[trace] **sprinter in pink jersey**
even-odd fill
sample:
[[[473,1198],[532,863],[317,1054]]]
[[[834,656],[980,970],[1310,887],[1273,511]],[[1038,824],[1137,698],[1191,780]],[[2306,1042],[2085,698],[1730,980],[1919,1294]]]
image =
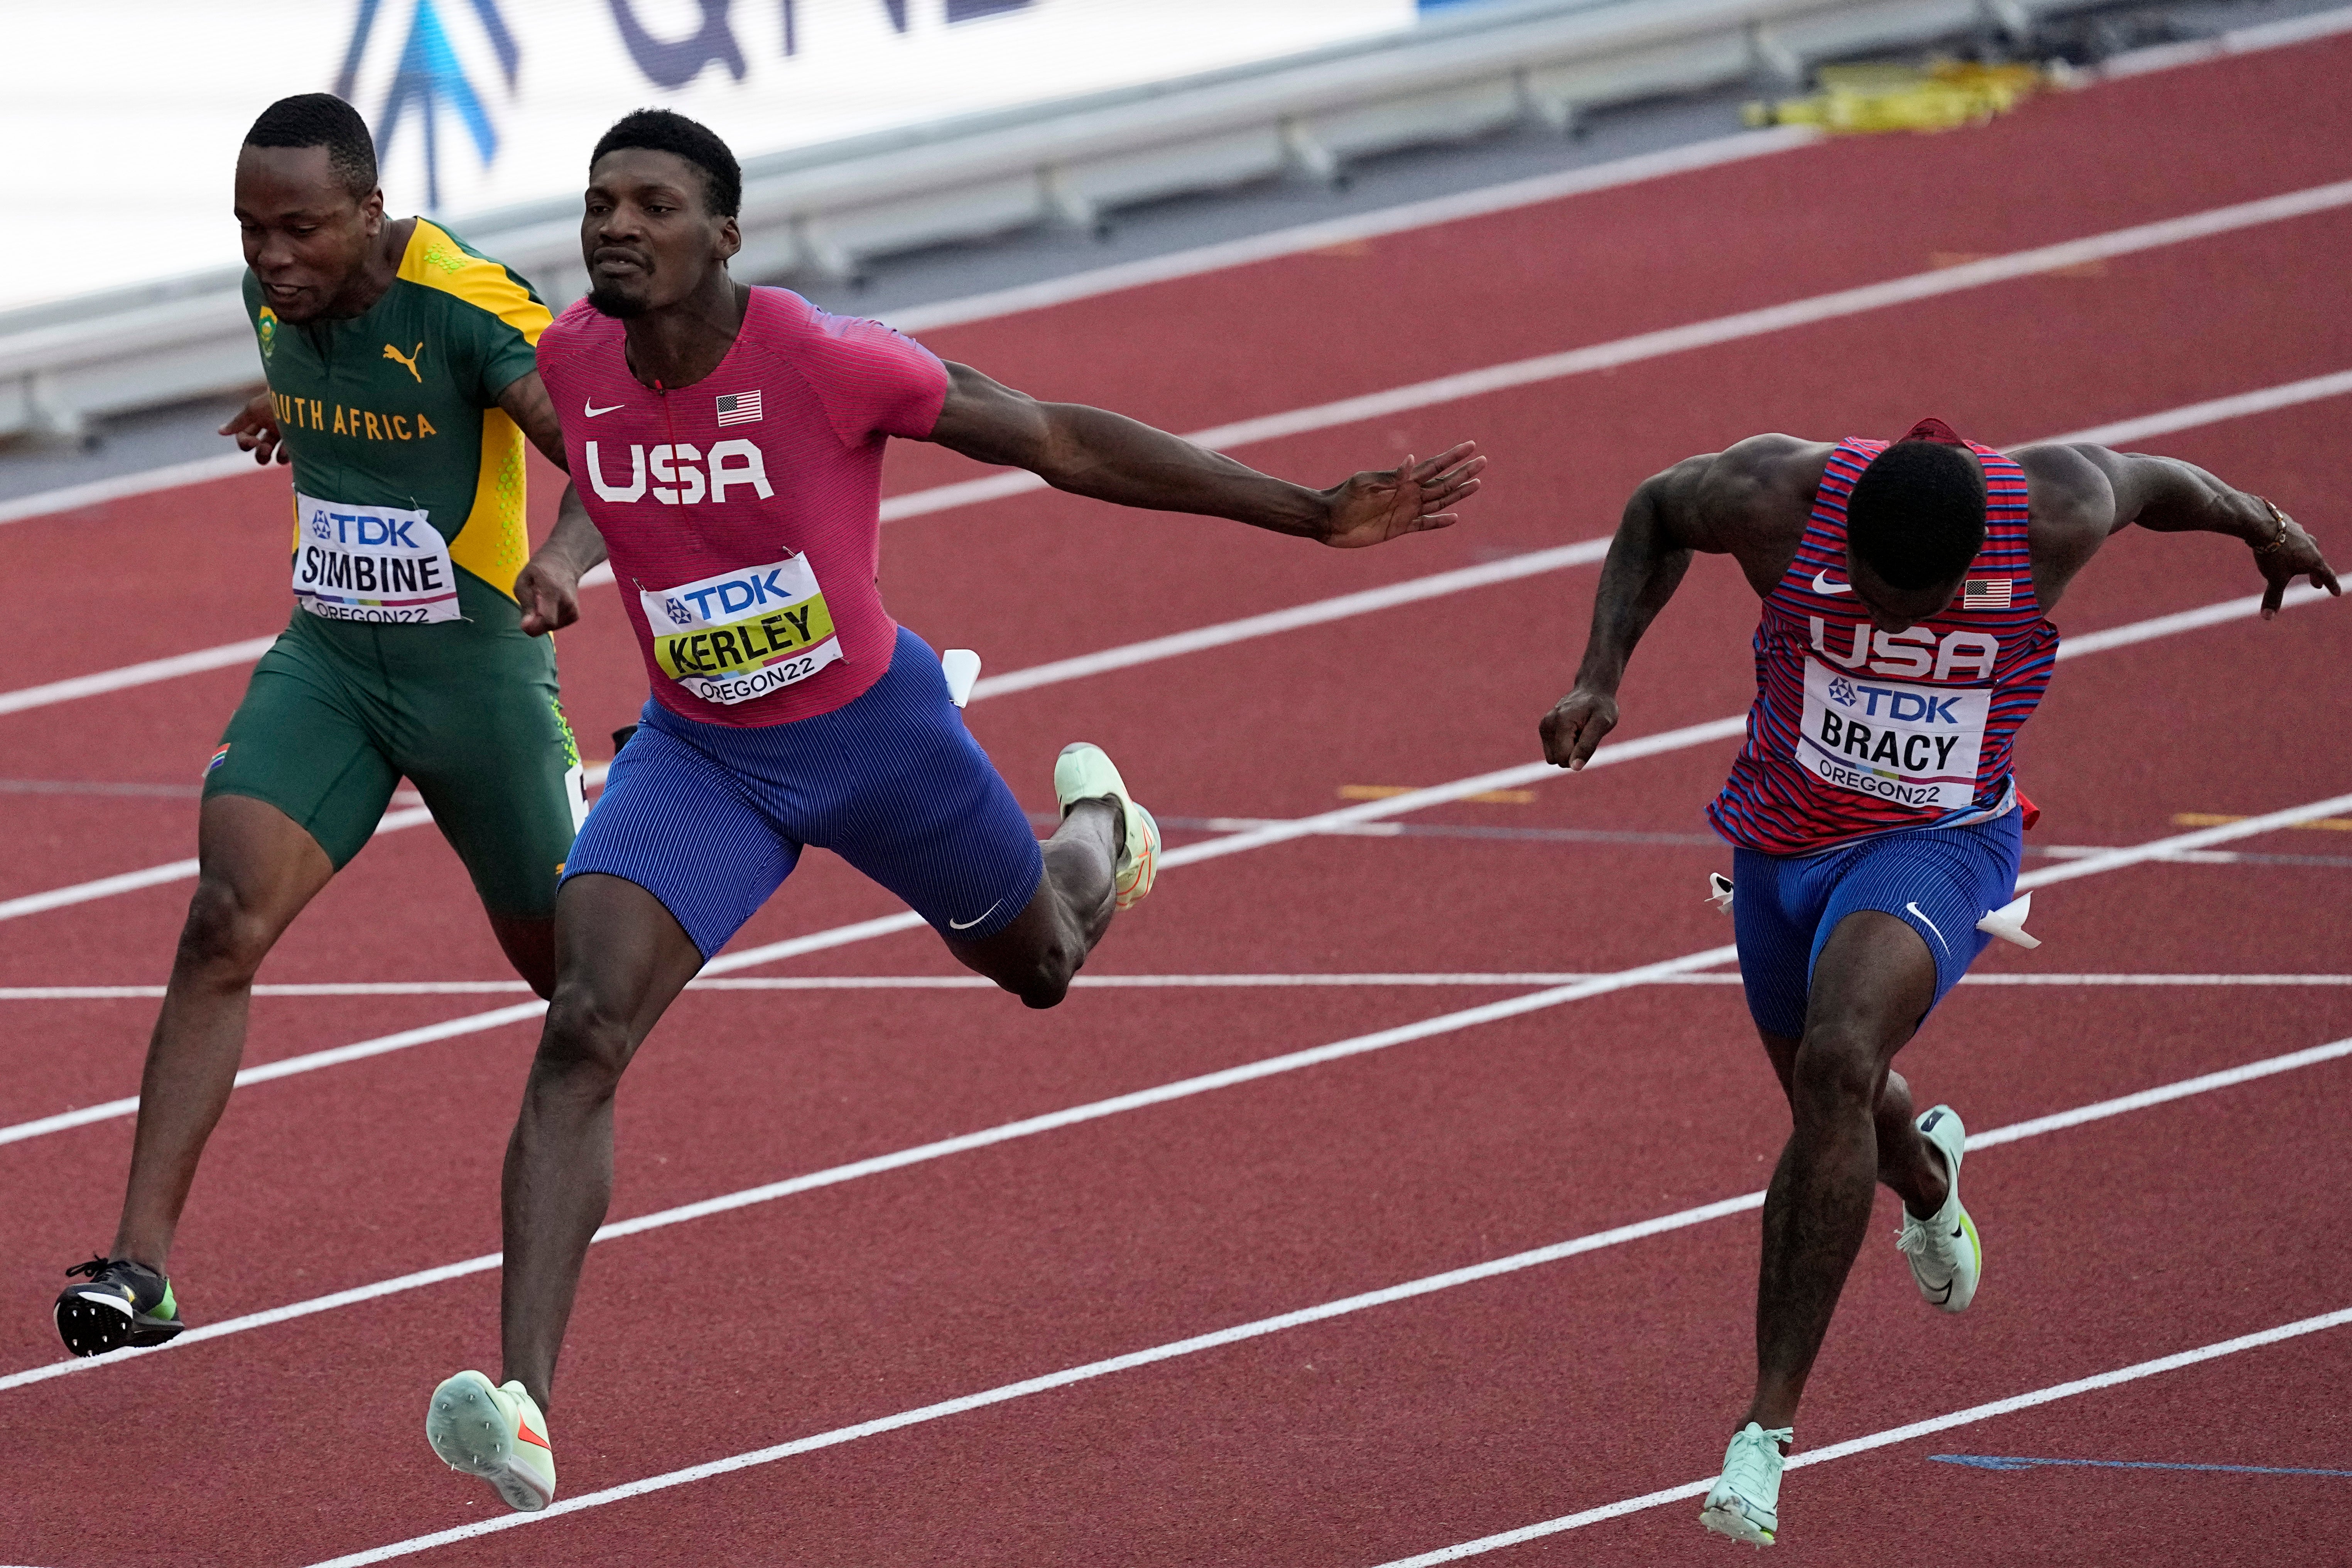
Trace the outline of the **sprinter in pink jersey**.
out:
[[[1732,907],[1746,996],[1794,1119],[1764,1205],[1756,1388],[1701,1512],[1707,1529],[1760,1545],[1776,1539],[1780,1480],[1801,1392],[1870,1218],[1874,1181],[1885,1181],[1905,1204],[1899,1245],[1928,1304],[1956,1313],[1969,1305],[1981,1267],[1981,1241],[1958,1194],[1966,1133],[1948,1105],[1920,1113],[1892,1058],[1990,941],[1977,922],[2011,900],[2030,808],[2011,775],[2011,741],[2047,686],[2059,638],[2045,616],[2103,542],[2124,527],[2217,532],[2245,540],[2266,583],[2265,619],[2298,576],[2338,593],[2336,579],[2308,534],[2275,507],[2187,463],[2083,445],[2040,445],[2005,457],[1928,419],[1898,442],[1811,443],[1769,434],[1679,464],[1643,483],[1629,501],[1604,569],[1577,685],[1541,721],[1547,759],[1579,770],[1618,721],[1616,691],[1633,648],[1698,552],[1731,554],[1764,602],[1755,644],[1759,689],[1743,748],[1709,817],[1736,847]]]
[[[1216,515],[1346,548],[1448,525],[1485,462],[1467,443],[1429,460],[1307,490],[1099,408],[1035,403],[874,322],[831,317],[791,292],[733,283],[741,176],[732,154],[708,129],[666,110],[625,117],[593,151],[582,237],[593,292],[545,331],[538,353],[588,511],[607,545],[654,692],[572,849],[555,906],[556,986],[504,1171],[503,1385],[468,1370],[442,1383],[427,1405],[427,1438],[444,1461],[487,1480],[517,1510],[545,1508],[556,1488],[544,1409],[585,1250],[610,1202],[614,1099],[623,1069],[671,999],[787,877],[805,844],[830,847],[921,912],[960,961],[1038,1008],[1055,1005],[1113,915],[1150,891],[1160,833],[1098,747],[1066,746],[1054,768],[1062,824],[1042,848],[1017,802],[962,724],[934,652],[888,616],[877,592],[880,464],[887,437],[931,440],[979,459],[1026,468],[1060,489],[1139,508]]]

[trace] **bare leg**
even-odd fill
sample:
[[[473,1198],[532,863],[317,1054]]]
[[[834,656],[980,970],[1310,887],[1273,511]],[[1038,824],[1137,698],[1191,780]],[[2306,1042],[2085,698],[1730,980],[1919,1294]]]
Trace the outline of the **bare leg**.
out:
[[[520,1380],[543,1410],[550,1408],[552,1378],[588,1246],[608,1210],[613,1179],[613,1100],[622,1074],[653,1025],[704,962],[693,942],[650,891],[618,877],[590,874],[571,879],[559,894],[554,927],[557,981],[503,1169],[502,1377]]]
[[[1021,997],[1031,1008],[1051,1007],[1062,1000],[1072,978],[1108,928],[1115,904],[1114,868],[1123,845],[1124,819],[1119,808],[1108,798],[1076,801],[1043,849],[1045,868],[1035,891],[1019,917],[1001,931],[977,942],[947,944],[958,961]]]
[[[554,918],[527,919],[491,914],[488,918],[495,936],[509,963],[541,999],[551,998],[556,978]]]
[[[1946,1171],[1940,1152],[1916,1128],[1916,1109],[1905,1076],[1889,1068],[1876,1103],[1874,1122],[1878,1157],[1878,1181],[1900,1195],[1910,1213],[1925,1219],[1940,1209],[1947,1193]],[[1785,1092],[1789,1091],[1800,1041],[1759,1030]]]
[[[140,1105],[124,1207],[110,1254],[163,1273],[174,1233],[206,1142],[232,1092],[246,1038],[252,980],[263,960],[293,919],[334,873],[331,858],[308,832],[275,806],[246,796],[218,795],[203,804],[199,824],[199,875],[142,1072]]]
[[[1890,1082],[1890,1063],[1933,1001],[1937,970],[1924,941],[1902,920],[1876,911],[1859,911],[1840,921],[1815,966],[1804,1037],[1781,1070],[1794,1126],[1769,1188],[1764,1214],[1757,1324],[1759,1372],[1754,1400],[1739,1425],[1753,1421],[1769,1430],[1790,1426],[1848,1272],[1867,1230],[1874,1182],[1883,1176],[1913,1205],[1941,1196],[1942,1171],[1908,1125],[1908,1087]]]

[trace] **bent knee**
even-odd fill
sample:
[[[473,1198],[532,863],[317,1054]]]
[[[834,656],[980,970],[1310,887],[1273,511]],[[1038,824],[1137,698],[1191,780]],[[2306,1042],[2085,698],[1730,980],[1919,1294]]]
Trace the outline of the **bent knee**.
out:
[[[1048,945],[1010,973],[1000,973],[992,976],[1001,987],[1019,997],[1026,1007],[1040,1010],[1055,1006],[1065,999],[1084,958],[1084,952],[1074,944],[1056,942]]]
[[[276,934],[268,922],[250,912],[231,884],[216,878],[203,878],[193,896],[177,947],[177,963],[223,980],[240,983],[249,981],[270,949]]]
[[[1810,1110],[1840,1112],[1874,1105],[1885,1071],[1876,1041],[1860,1033],[1832,1028],[1809,1030],[1799,1047],[1790,1072],[1790,1095],[1792,1104]]]
[[[636,1043],[626,1018],[590,985],[565,978],[556,983],[534,1065],[534,1074],[549,1073],[592,1087],[616,1083],[633,1054]]]

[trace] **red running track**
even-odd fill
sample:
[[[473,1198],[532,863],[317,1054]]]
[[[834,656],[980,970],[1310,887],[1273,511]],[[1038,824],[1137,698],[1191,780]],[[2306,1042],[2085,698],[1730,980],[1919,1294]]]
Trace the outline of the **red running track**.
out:
[[[1732,986],[1625,990],[664,1226],[595,1250],[554,1417],[569,1498],[1754,1191],[1785,1126]],[[1699,1478],[1743,1397],[1755,1221],[1740,1214],[438,1549],[446,1562],[1383,1563]],[[1101,400],[1189,429],[1687,321],[2347,178],[2343,43],[2323,43],[2097,88],[1959,137],[1831,144],[935,333],[934,346],[1047,395]],[[977,646],[998,671],[1605,532],[1622,492],[1649,468],[1759,427],[1877,431],[1932,410],[1999,442],[2053,434],[2352,367],[2338,265],[2352,222],[2340,209],[1932,300],[1253,447],[1251,461],[1321,478],[1474,434],[1496,455],[1496,481],[1462,530],[1357,558],[1040,495],[891,524],[892,606],[936,643]],[[1968,1172],[1990,1251],[1979,1307],[1951,1322],[1921,1310],[1880,1238],[1859,1266],[1801,1431],[1808,1448],[2350,1305],[2314,1237],[2346,1172],[2347,1068],[2328,1061],[1984,1152]],[[0,1499],[0,1559],[23,1563],[310,1563],[499,1515],[487,1492],[436,1469],[415,1431],[432,1381],[495,1352],[495,1275],[487,1271],[1,1391],[16,1460]],[[618,1215],[634,1216],[1525,993],[1501,985],[1085,990],[1047,1016],[975,991],[697,991],[666,1021],[624,1094]],[[1724,853],[1693,838],[1729,749],[1719,742],[1401,819],[1425,833],[1308,839],[1180,870],[1116,931],[1092,974],[1611,971],[1727,942],[1696,891]],[[1579,644],[1592,574],[1580,567],[984,702],[971,721],[1033,806],[1063,739],[1102,739],[1170,818],[1287,817],[1333,807],[1346,784],[1426,784],[1522,762]],[[2336,1552],[2324,1479],[2138,1470],[1969,1471],[1926,1458],[1942,1451],[2345,1469],[2308,1394],[2352,1362],[2340,1329],[1790,1475],[1786,1542],[1823,1563],[1903,1561],[1949,1541],[1999,1562],[2097,1563],[2193,1539],[2200,1561],[2323,1563]],[[496,1246],[496,1167],[533,1028],[521,1022],[240,1091],[213,1148],[174,1263],[194,1321],[209,1323],[480,1256]],[[2070,661],[2021,751],[2050,846],[2137,843],[2175,832],[2177,813],[2258,813],[2343,794],[2350,622],[2326,605]],[[1962,990],[1905,1056],[1905,1069],[1981,1131],[2352,1036],[2352,986],[2063,986]],[[0,530],[26,685],[261,634],[280,616],[275,479],[251,478]],[[2044,893],[2039,952],[1989,954],[1982,973],[2345,972],[2344,834],[2294,830],[2227,846],[2244,858],[2139,867]],[[416,830],[373,845],[294,931],[265,983],[502,978],[446,850]],[[108,1234],[130,1126],[122,1118],[0,1145],[5,1271],[0,1377],[56,1363],[45,1310],[58,1268]],[[244,677],[227,669],[2,718],[16,778],[167,784],[193,779]],[[152,1000],[8,1001],[0,1126],[132,1092]],[[1752,601],[1722,563],[1695,573],[1627,683],[1627,736],[1717,719],[1744,706]],[[6,898],[188,854],[184,798],[13,794]],[[158,887],[7,923],[0,985],[158,982],[185,891]],[[2336,401],[2226,421],[2148,442],[2262,486],[2321,528],[2351,479]],[[2059,615],[2069,633],[2117,626],[2247,593],[2252,577],[2233,546],[2126,536]],[[484,996],[261,998],[249,1061],[269,1061],[498,1005]],[[589,736],[627,720],[644,686],[606,599],[562,646],[568,700]],[[1651,1561],[1703,1549],[1686,1501],[1497,1552],[1496,1562]],[[888,898],[815,856],[739,947],[890,912]],[[951,967],[915,931],[754,973],[947,975]],[[103,647],[59,607],[93,555],[147,563]],[[953,481],[970,468],[909,448],[896,487]]]

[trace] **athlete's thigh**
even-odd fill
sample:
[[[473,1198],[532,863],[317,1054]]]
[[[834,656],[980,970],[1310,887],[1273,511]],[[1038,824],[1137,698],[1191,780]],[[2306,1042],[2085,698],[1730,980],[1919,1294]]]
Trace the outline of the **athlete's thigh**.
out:
[[[346,865],[371,838],[399,779],[399,769],[381,747],[331,654],[310,647],[290,630],[257,663],[246,692],[209,763],[204,780],[204,799],[242,795],[272,805],[315,841],[336,870]]]
[[[1814,995],[1831,985],[1846,1009],[1874,1004],[1893,1009],[1906,1037],[1958,982],[1990,939],[1976,928],[1984,914],[2006,902],[2012,893],[2021,846],[2015,812],[1988,824],[1894,834],[1857,846],[1827,901],[1814,957]],[[1841,942],[1840,935],[1862,915],[1874,916],[1859,930]]]
[[[1013,925],[1037,891],[1044,873],[1043,850],[1025,813],[950,703],[945,710],[894,742],[911,764],[882,779],[865,781],[843,808],[830,814],[822,843],[919,912],[944,939],[960,945],[982,942]]]
[[[436,823],[465,864],[487,910],[507,920],[545,920],[553,914],[556,889],[584,808],[578,747],[562,711],[551,658],[540,664],[520,661],[414,693],[398,760],[433,813]]]
[[[613,762],[604,788],[573,843],[564,871],[565,885],[590,875],[618,877],[653,894],[707,960],[772,896],[795,866],[802,845],[781,830],[716,761],[661,726],[649,703],[646,719]]]
[[[1743,848],[1735,852],[1732,914],[1743,988],[1752,1018],[1770,1052],[1775,1038],[1793,1039],[1803,1033],[1818,927],[1832,883],[1832,857],[1778,857]],[[1785,1065],[1775,1056],[1775,1067],[1786,1083]]]

